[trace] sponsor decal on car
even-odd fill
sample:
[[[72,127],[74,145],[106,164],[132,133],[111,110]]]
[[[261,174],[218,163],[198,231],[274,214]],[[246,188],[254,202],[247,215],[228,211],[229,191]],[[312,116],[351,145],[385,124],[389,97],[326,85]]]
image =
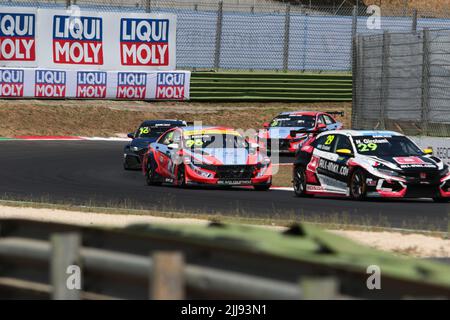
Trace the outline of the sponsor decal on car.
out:
[[[313,192],[321,192],[325,191],[324,187],[320,186],[312,185],[307,185],[306,187],[306,191]]]
[[[169,66],[169,19],[149,19],[127,18],[122,18],[120,22],[120,42],[121,64],[135,66]]]
[[[106,96],[107,72],[91,71],[78,71],[77,74],[77,81],[76,98],[105,98]]]
[[[132,72],[118,72],[118,78],[116,98],[121,99],[144,99],[146,94],[147,75],[146,73]]]
[[[186,77],[185,73],[170,72],[164,73],[159,73],[157,76],[156,95],[156,99],[172,99],[183,100],[185,95],[184,88],[185,90],[185,77]]]
[[[319,168],[323,169],[336,174],[344,176],[348,176],[349,170],[347,166],[342,166],[334,162],[321,158],[319,161]]]
[[[425,164],[425,163],[422,159],[418,157],[413,156],[411,157],[395,157],[393,158],[397,163],[402,165],[413,164]]]
[[[53,62],[63,64],[98,65],[103,65],[103,41],[102,43],[103,21],[101,17],[86,17],[82,16],[78,17],[69,16],[55,15],[53,18]]]
[[[65,97],[66,91],[66,71],[46,70],[35,70],[35,97],[42,97],[61,98]]]
[[[35,14],[29,13],[25,14],[17,13],[0,13],[0,61],[34,61],[36,57],[35,50]]]
[[[0,70],[0,97],[23,97],[24,89],[24,71],[22,70],[8,69]]]
[[[219,180],[218,179],[217,184],[222,185],[236,185],[251,184],[251,180]]]

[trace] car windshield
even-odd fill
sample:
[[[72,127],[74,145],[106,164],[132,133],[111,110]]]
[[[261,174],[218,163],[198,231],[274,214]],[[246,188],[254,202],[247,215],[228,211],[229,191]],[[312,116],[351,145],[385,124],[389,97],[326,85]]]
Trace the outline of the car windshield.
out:
[[[248,148],[248,144],[242,136],[238,134],[212,133],[203,133],[198,135],[185,135],[184,140],[184,144],[186,148],[195,149],[216,148],[220,149],[227,148],[232,148],[236,149],[243,148]]]
[[[162,134],[174,126],[170,125],[153,125],[151,126],[143,126],[139,127],[136,133],[136,138],[157,138],[162,135]]]
[[[391,136],[387,137],[365,136],[358,136],[352,138],[357,148],[358,152],[363,155],[376,156],[399,157],[397,156],[419,156],[424,154],[411,140],[404,136]]]
[[[301,116],[280,116],[273,119],[270,125],[270,127],[295,127],[314,128],[315,126],[315,116],[303,115],[299,115]]]

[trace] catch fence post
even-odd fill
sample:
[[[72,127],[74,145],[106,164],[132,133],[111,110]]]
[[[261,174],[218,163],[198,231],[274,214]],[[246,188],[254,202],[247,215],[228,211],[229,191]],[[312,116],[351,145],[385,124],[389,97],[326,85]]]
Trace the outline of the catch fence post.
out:
[[[184,275],[185,266],[183,256],[180,252],[155,252],[152,256],[152,268],[150,274],[150,291],[149,293],[150,299],[159,300],[180,300],[185,298],[185,273]]]
[[[285,18],[284,42],[283,59],[283,71],[287,73],[289,66],[289,52],[290,32],[290,25],[291,7],[290,3],[286,5]]]
[[[390,35],[388,31],[384,31],[383,36],[382,59],[381,82],[380,113],[381,128],[386,130],[386,122],[387,118],[386,111],[387,104],[389,91],[389,66],[390,44]]]
[[[412,32],[414,32],[414,34],[417,30],[417,24],[418,14],[417,9],[415,9],[413,10],[412,23]]]
[[[350,61],[350,69],[352,66],[353,57],[354,51],[355,39],[357,32],[357,23],[358,11],[357,6],[354,6],[353,8],[352,17],[352,21],[351,38],[351,42]]]
[[[151,0],[145,0],[145,12],[147,13],[151,13]]]
[[[82,281],[80,253],[81,237],[79,233],[56,233],[51,236],[51,251],[50,274],[52,289],[52,300],[79,300]],[[76,287],[78,282],[81,287]]]
[[[222,36],[223,16],[223,1],[220,1],[218,5],[217,21],[216,30],[215,48],[214,63],[214,70],[218,70],[220,66],[220,60],[221,46]]]
[[[429,129],[429,78],[430,74],[429,59],[430,50],[429,45],[429,32],[430,32],[428,28],[424,28],[423,33],[423,47],[422,70],[422,83],[421,106],[421,118],[423,127],[422,128],[422,132],[424,135],[428,135]]]

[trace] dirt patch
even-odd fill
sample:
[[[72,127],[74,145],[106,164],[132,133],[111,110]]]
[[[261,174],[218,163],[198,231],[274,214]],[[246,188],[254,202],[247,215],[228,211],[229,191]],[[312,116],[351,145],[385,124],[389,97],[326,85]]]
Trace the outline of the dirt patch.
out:
[[[272,180],[273,186],[282,187],[292,187],[292,174],[293,168],[291,164],[283,164],[278,166],[274,164],[274,169],[273,182]]]
[[[9,137],[17,135],[60,135],[93,136],[105,137],[110,136],[122,136],[126,133],[133,131],[140,122],[147,119],[182,119],[188,121],[202,121],[204,125],[224,125],[243,129],[260,128],[264,122],[269,121],[279,113],[284,111],[303,110],[344,111],[346,116],[337,118],[344,123],[346,127],[350,127],[351,111],[351,103],[211,103],[177,102],[90,101],[71,100],[0,100],[0,137]]]
[[[332,232],[339,235],[347,237],[355,241],[383,251],[388,251],[403,255],[418,257],[450,257],[450,240],[437,237],[428,236],[420,234],[405,234],[398,232],[383,232],[357,231],[337,230]]]

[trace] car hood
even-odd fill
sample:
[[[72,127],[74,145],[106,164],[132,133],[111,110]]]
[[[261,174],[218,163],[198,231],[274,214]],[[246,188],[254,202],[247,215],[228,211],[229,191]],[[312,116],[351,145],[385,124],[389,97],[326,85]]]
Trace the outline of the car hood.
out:
[[[147,148],[149,144],[154,142],[158,139],[156,138],[136,138],[131,141],[130,146],[135,147],[143,148]]]
[[[308,130],[308,128],[302,127],[276,127],[267,129],[268,134],[267,138],[276,139],[290,139],[290,131],[295,130],[300,130],[300,129],[304,130]],[[297,134],[297,137],[299,137],[306,134],[302,133],[304,134]]]
[[[381,163],[387,166],[391,169],[400,170],[406,173],[410,172],[414,172],[426,170],[426,171],[439,170],[443,169],[443,163],[440,161],[436,161],[429,156],[400,156],[396,157],[388,156],[366,156],[370,159]]]
[[[218,165],[243,165],[250,164],[248,165],[256,164],[262,160],[261,155],[257,154],[250,154],[248,150],[243,148],[239,149],[229,148],[206,148],[199,150],[185,150],[184,154],[189,157],[193,163],[201,164]]]

